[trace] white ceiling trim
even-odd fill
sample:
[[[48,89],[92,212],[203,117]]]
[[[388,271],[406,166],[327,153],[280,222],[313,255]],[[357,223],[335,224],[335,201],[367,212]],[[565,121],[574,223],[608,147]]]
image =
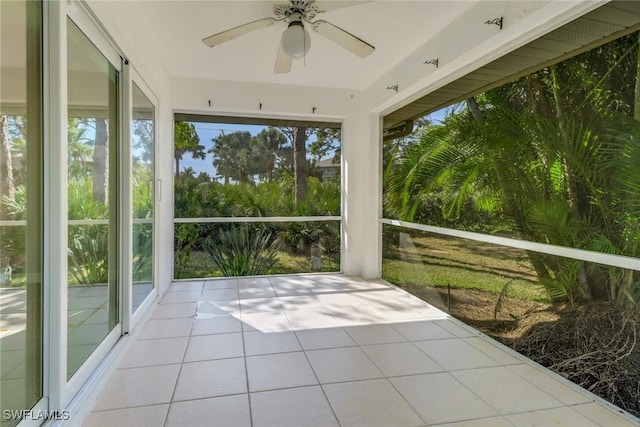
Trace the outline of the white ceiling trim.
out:
[[[506,25],[504,29],[489,37],[472,49],[462,52],[449,63],[444,63],[436,70],[424,77],[413,81],[405,81],[403,86],[399,84],[399,90],[397,94],[384,89],[390,82],[397,81],[402,77],[403,72],[402,67],[398,67],[377,81],[369,89],[371,100],[370,108],[372,112],[383,115],[390,113],[479,68],[563,25],[605,4],[609,0],[589,1],[576,1],[554,0],[524,18],[519,22],[511,26]],[[407,61],[419,62],[422,57],[409,57]],[[476,8],[485,6],[480,2]]]

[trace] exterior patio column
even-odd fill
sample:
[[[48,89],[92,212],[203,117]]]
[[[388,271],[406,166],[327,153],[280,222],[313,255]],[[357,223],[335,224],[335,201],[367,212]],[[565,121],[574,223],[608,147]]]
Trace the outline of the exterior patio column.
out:
[[[361,276],[367,279],[379,278],[381,273],[381,226],[379,222],[381,211],[381,151],[382,129],[380,115],[372,114],[365,108],[354,108],[343,121],[343,144],[342,151],[343,173],[343,191],[342,196],[343,224],[342,239],[343,243],[341,264],[343,272],[348,275]]]

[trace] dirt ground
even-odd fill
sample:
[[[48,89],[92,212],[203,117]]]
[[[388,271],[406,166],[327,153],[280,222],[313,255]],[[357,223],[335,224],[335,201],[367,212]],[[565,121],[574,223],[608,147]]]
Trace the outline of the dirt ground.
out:
[[[640,416],[640,313],[636,310],[626,310],[608,303],[591,303],[574,307],[558,306],[531,301],[499,296],[493,293],[474,290],[403,286],[406,290],[526,356],[636,416]]]

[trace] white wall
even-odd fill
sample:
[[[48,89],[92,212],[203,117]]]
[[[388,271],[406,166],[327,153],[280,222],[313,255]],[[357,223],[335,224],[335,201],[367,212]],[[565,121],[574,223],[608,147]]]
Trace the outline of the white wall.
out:
[[[140,16],[136,11],[135,2],[89,1],[89,5],[109,34],[126,57],[158,100],[159,120],[157,124],[157,158],[156,171],[158,179],[162,181],[162,185],[158,187],[160,201],[156,201],[156,213],[158,229],[155,236],[159,250],[156,260],[158,289],[161,295],[167,289],[172,279],[173,253],[173,196],[172,185],[173,151],[173,118],[170,85],[170,80],[164,65],[159,59],[156,48],[147,36]]]
[[[333,89],[241,82],[222,81],[213,79],[173,78],[171,82],[172,106],[174,111],[254,117],[261,117],[333,121],[342,121],[351,105],[361,102],[360,92],[343,89]]]

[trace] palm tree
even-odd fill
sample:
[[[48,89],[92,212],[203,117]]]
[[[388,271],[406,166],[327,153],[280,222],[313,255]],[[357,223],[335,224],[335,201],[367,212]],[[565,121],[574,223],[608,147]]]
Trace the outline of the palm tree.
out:
[[[208,183],[212,181],[211,176],[206,172],[200,172],[197,177],[197,180],[201,182]]]
[[[93,200],[104,204],[107,203],[107,191],[109,167],[108,165],[109,137],[109,128],[107,119],[103,118],[95,118],[95,141],[93,153],[93,166],[92,170],[93,178]]]
[[[68,143],[69,171],[71,175],[77,177],[75,178],[85,177],[87,172],[87,161],[93,156],[93,149],[90,141],[86,136],[88,128],[78,118],[69,119],[67,136],[68,134]]]
[[[187,167],[183,169],[182,176],[186,178],[195,179],[195,170],[191,167]]]
[[[137,138],[135,139],[134,148],[141,150],[141,160],[146,163],[153,162],[153,144],[155,128],[154,127],[154,121],[149,119],[136,119],[132,121],[132,132]]]
[[[256,155],[257,147],[250,132],[244,131],[227,134],[223,133],[213,140],[213,146],[208,152],[214,154],[213,165],[216,169],[218,176],[224,177],[225,184],[228,184],[230,179],[243,184],[253,183],[253,176],[257,174],[259,162]]]
[[[264,162],[260,162],[265,165],[267,181],[272,182],[278,159],[282,156],[284,147],[287,143],[286,136],[276,128],[270,126],[269,128],[262,130],[255,138],[262,155]]]
[[[308,150],[311,157],[316,163],[331,154],[335,154],[339,158],[340,149],[341,129],[325,128],[318,128],[315,132],[316,139],[310,144]]]
[[[174,125],[174,151],[175,167],[176,181],[179,181],[180,171],[180,162],[184,154],[191,153],[193,159],[200,159],[204,160],[206,158],[206,154],[204,150],[204,146],[199,144],[199,137],[193,124],[186,122],[176,121]]]
[[[8,117],[5,115],[0,115],[0,144],[2,163],[0,171],[1,180],[2,184],[0,188],[0,196],[6,197],[10,200],[15,199],[15,191],[12,156],[9,142],[8,127]]]

